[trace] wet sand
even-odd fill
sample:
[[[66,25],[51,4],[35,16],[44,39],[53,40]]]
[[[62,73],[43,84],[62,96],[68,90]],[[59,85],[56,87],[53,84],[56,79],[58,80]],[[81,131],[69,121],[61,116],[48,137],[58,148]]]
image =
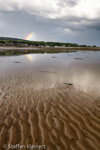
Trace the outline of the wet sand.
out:
[[[25,145],[31,144],[32,145],[46,145],[45,149],[50,150],[100,150],[100,90],[100,53],[98,52],[88,52],[84,54],[83,52],[78,52],[71,54],[50,54],[36,55],[34,54],[30,57],[34,60],[27,59],[26,55],[22,56],[0,57],[0,63],[1,67],[0,74],[0,150],[6,149],[2,147],[4,144],[9,145],[9,144],[16,145],[16,144]],[[82,58],[80,59],[74,59],[76,58]],[[21,63],[14,63],[19,62]]]

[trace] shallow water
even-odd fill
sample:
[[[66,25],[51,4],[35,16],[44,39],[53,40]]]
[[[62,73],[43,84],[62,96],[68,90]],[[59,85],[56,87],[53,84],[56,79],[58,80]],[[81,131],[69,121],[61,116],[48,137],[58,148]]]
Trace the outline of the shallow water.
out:
[[[70,85],[78,90],[80,90],[89,94],[95,95],[99,97],[100,97],[100,52],[80,51],[76,51],[78,52],[67,53],[47,54],[34,54],[15,56],[0,56],[0,84],[4,86],[6,84],[8,84],[13,87],[13,85],[20,88],[20,89],[24,87],[33,89],[34,90],[39,90],[44,89],[55,88],[60,86],[64,86],[70,84]]]

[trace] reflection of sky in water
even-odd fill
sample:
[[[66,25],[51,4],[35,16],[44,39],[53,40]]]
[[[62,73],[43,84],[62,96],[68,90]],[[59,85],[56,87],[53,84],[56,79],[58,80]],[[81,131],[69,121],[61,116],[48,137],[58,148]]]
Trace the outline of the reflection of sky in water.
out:
[[[49,54],[33,54],[27,55],[13,56],[1,56],[0,59],[0,82],[1,82],[8,79],[10,80],[6,82],[15,83],[16,81],[16,86],[19,86],[21,89],[21,86],[27,86],[31,88],[39,90],[43,88],[45,89],[52,88],[53,88],[59,85],[63,85],[63,83],[72,83],[76,88],[81,90],[85,92],[93,92],[99,95],[100,83],[100,52],[87,52],[79,51],[77,52],[69,53]]]

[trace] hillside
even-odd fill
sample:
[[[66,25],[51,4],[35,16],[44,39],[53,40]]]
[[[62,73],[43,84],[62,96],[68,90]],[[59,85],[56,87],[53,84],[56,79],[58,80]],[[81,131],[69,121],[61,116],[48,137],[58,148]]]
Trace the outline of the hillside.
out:
[[[18,40],[23,40],[18,38],[5,37],[0,37],[0,40],[9,40],[13,41]]]

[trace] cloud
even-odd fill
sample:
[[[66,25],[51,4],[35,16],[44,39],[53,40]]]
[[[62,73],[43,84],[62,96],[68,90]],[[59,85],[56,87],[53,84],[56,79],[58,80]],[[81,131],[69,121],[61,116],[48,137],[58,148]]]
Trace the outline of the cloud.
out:
[[[100,2],[98,2],[98,0],[59,0],[35,0],[37,1],[29,0],[4,0],[4,2],[1,1],[3,0],[0,0],[0,8],[1,12],[3,11],[14,12],[18,11],[23,12],[23,11],[29,13],[30,15],[34,15],[42,21],[42,19],[46,21],[54,23],[60,25],[65,27],[63,28],[69,28],[69,30],[81,30],[91,27],[89,28],[94,28],[99,30],[99,23],[95,23],[93,22],[98,22],[99,19],[100,21]],[[98,19],[97,20],[97,21],[94,20]],[[61,25],[62,24],[64,25]]]
[[[85,42],[86,37],[88,32],[91,36],[95,32],[98,36],[96,37],[99,37],[100,25],[100,2],[97,0],[4,0],[0,0],[0,21],[1,19],[0,26],[0,34],[2,35],[15,36],[24,37],[30,32],[31,32],[35,31],[37,36],[34,40],[50,40],[57,41],[57,40],[61,41],[65,41],[69,40],[71,42],[76,42],[81,39]],[[84,41],[83,39],[82,37],[85,37]],[[88,37],[91,38],[93,37]]]
[[[44,17],[51,18],[57,18],[66,16],[68,17],[72,16],[83,17],[83,16],[87,18],[97,18],[99,16],[100,18],[100,2],[97,0],[64,0],[31,0],[4,0],[2,3],[2,0],[0,0],[0,10],[9,11],[23,10],[28,12],[32,14],[37,14]]]

